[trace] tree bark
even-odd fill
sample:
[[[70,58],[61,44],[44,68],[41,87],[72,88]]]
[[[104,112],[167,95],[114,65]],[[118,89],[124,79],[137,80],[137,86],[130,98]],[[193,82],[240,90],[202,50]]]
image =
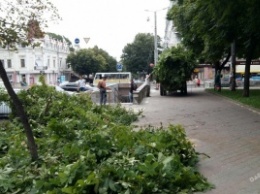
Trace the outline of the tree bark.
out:
[[[244,84],[243,97],[249,97],[250,91],[250,67],[252,59],[253,53],[255,49],[255,45],[256,46],[254,42],[253,38],[250,39],[250,44],[248,50],[248,52],[246,54],[246,63],[245,67]]]
[[[249,90],[250,86],[250,71],[251,59],[248,57],[246,57],[245,73],[244,76],[244,84],[243,97],[249,97],[250,89]]]
[[[33,133],[28,121],[28,118],[25,112],[22,104],[18,97],[14,91],[10,83],[6,72],[4,67],[2,63],[2,61],[0,61],[0,75],[7,91],[12,101],[15,106],[17,113],[23,125],[27,139],[27,144],[33,161],[38,159],[38,153],[36,144],[34,138]]]
[[[220,61],[216,61],[213,63],[215,67],[214,85],[214,90],[218,89],[216,90],[221,91],[221,81],[219,84],[217,83],[216,82],[217,73],[219,72],[219,74],[221,74],[222,66],[220,63]]]
[[[222,70],[229,60],[231,55],[231,52],[229,52],[225,60],[224,60],[220,66],[220,69],[218,70],[222,71]]]
[[[233,43],[231,45],[231,64],[232,70],[231,74],[230,83],[231,84],[230,87],[231,91],[236,91],[236,48],[235,50],[236,46],[235,41],[233,41]]]

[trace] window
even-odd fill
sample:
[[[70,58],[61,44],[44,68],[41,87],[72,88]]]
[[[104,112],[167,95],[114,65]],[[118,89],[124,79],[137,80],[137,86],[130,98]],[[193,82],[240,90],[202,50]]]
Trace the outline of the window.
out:
[[[50,58],[47,59],[47,65],[49,69],[50,67]]]
[[[56,65],[56,60],[57,59],[53,58],[53,66],[55,69]]]
[[[61,69],[62,59],[63,58],[60,58],[59,61],[59,66]]]
[[[7,74],[7,76],[11,84],[13,82],[12,78],[13,78],[11,74]]]
[[[132,76],[130,72],[99,72],[95,74],[94,81],[94,85],[97,85],[100,79],[105,76],[106,77],[107,77],[106,83],[110,84],[119,83],[130,83]]]
[[[20,63],[22,68],[26,67],[25,66],[25,59],[20,59]]]
[[[8,59],[7,62],[7,68],[12,68],[12,63],[11,59]]]

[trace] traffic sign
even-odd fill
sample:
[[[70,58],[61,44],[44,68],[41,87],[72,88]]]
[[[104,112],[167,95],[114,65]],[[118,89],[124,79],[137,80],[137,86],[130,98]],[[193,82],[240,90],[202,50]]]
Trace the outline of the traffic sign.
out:
[[[76,43],[74,44],[79,44],[80,41],[79,38],[75,38],[74,42]]]
[[[119,63],[116,65],[117,72],[118,71],[122,71],[123,65]]]

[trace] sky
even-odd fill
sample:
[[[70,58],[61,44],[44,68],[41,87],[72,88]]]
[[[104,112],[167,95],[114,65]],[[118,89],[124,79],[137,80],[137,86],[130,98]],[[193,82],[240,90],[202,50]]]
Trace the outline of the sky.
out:
[[[57,8],[62,19],[62,20],[57,23],[49,23],[46,31],[65,36],[74,44],[76,38],[80,39],[79,48],[93,48],[95,45],[108,52],[109,55],[115,58],[119,61],[123,49],[128,43],[132,43],[134,41],[134,37],[139,33],[150,33],[154,34],[155,30],[155,20],[154,13],[156,10],[157,33],[163,40],[166,24],[166,14],[170,4],[170,0],[72,0],[50,0]],[[84,42],[84,38],[90,38],[88,43]]]

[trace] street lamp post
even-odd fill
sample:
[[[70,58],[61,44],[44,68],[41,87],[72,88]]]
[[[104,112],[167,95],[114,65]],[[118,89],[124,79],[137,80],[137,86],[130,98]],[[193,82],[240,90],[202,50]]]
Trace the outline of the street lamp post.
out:
[[[164,8],[159,10],[152,11],[148,10],[144,10],[148,12],[153,12],[154,14],[154,65],[156,65],[158,61],[158,44],[157,40],[158,42],[157,37],[157,12],[160,11],[167,9],[169,7]]]
[[[155,10],[154,13],[154,26],[155,24],[154,31],[154,65],[156,65],[158,60],[158,55],[157,40],[157,14]]]

